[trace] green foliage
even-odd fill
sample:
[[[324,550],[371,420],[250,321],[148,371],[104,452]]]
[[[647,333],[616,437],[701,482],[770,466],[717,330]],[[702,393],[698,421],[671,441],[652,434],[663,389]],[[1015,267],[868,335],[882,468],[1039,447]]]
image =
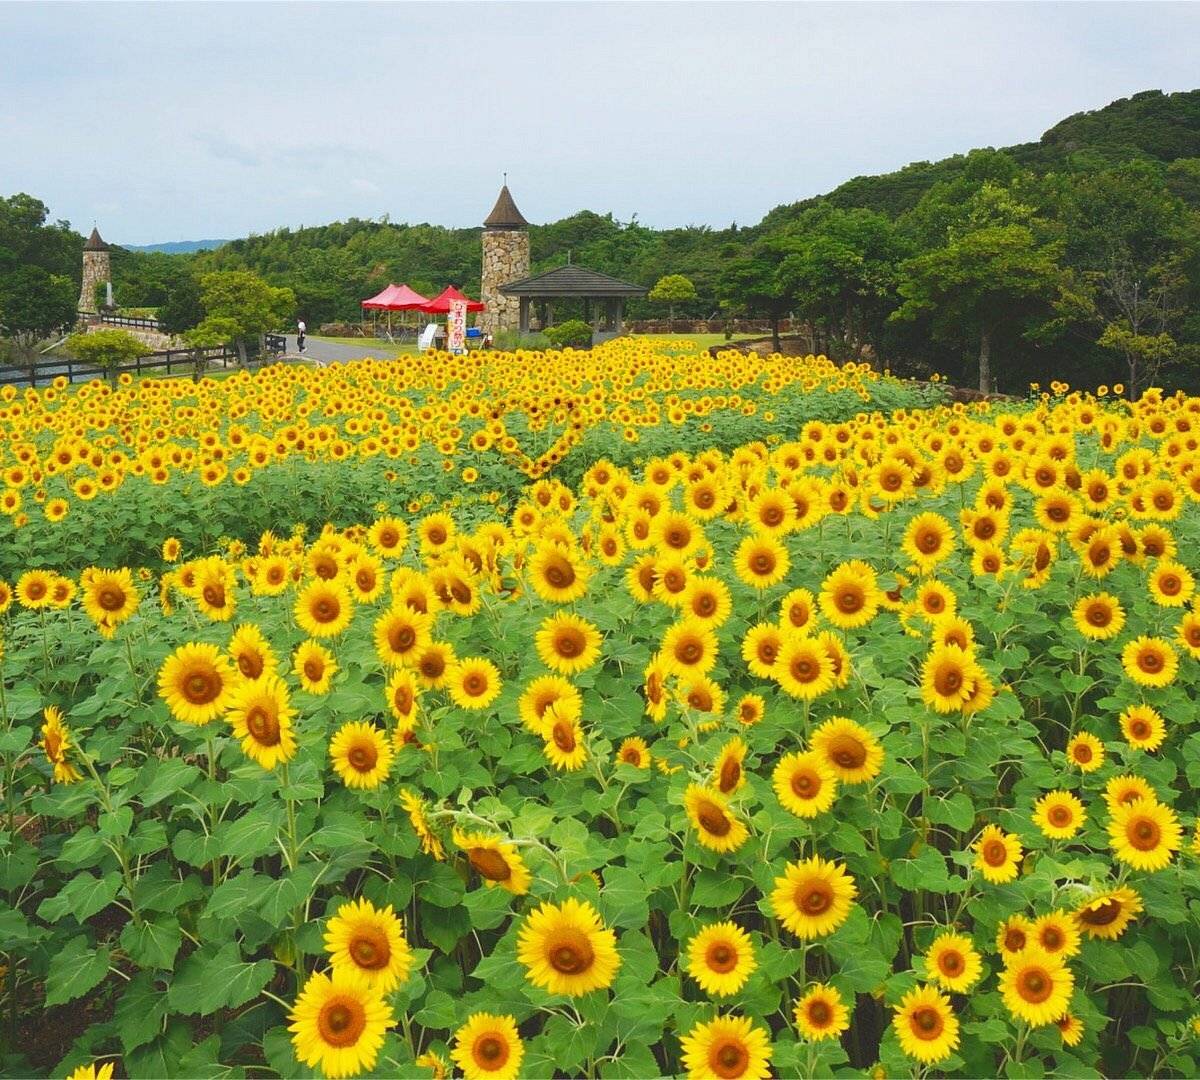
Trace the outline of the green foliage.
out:
[[[21,349],[30,350],[38,342],[74,322],[76,318],[76,289],[68,278],[53,274],[36,265],[22,265],[0,274],[0,332],[14,341]]]
[[[87,363],[111,373],[115,373],[117,369],[153,351],[140,340],[124,330],[113,328],[72,334],[65,343],[65,348],[71,355]]]
[[[653,302],[669,305],[669,317],[674,320],[674,305],[695,300],[697,296],[696,288],[692,281],[682,274],[672,274],[661,277],[649,291],[647,298]]]
[[[295,312],[296,298],[291,289],[274,287],[256,275],[245,271],[226,271],[206,274],[200,278],[200,300],[206,316],[197,329],[204,335],[233,343],[237,348],[242,362],[246,362],[249,340],[284,328]]]
[[[592,343],[593,329],[588,323],[578,319],[571,319],[545,329],[542,336],[555,348],[589,348]]]

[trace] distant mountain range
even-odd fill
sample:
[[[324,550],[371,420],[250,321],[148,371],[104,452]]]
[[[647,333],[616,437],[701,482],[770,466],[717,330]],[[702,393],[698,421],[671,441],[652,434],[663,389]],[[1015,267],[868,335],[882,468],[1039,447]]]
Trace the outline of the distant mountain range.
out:
[[[207,239],[201,240],[178,241],[146,245],[121,245],[131,251],[160,252],[170,254],[184,254],[213,249],[220,247],[229,241],[224,239]]]

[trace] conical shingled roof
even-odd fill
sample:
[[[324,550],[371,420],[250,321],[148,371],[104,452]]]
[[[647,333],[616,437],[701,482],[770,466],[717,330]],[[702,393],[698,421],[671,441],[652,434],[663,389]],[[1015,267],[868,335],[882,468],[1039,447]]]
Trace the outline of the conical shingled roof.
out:
[[[506,184],[502,188],[492,210],[484,222],[485,228],[494,229],[519,229],[528,227],[528,223],[517,207]]]
[[[83,251],[89,251],[106,252],[112,250],[102,239],[96,227],[94,227],[89,238],[85,243]]]

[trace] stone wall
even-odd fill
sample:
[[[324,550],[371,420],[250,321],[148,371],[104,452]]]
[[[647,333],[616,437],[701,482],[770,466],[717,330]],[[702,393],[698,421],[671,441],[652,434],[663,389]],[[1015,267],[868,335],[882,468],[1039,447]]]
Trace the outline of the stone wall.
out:
[[[111,281],[110,256],[107,251],[83,251],[83,262],[81,291],[77,309],[82,312],[96,312],[96,286]]]
[[[135,338],[154,351],[163,351],[169,349],[183,348],[184,344],[182,340],[171,335],[158,331],[137,327],[118,326],[89,320],[86,327],[86,332],[91,333],[101,330],[120,330]]]
[[[481,299],[488,309],[478,317],[478,325],[486,332],[517,329],[519,322],[519,298],[505,297],[499,291],[501,286],[528,276],[530,269],[529,235],[526,230],[484,229],[482,240]]]

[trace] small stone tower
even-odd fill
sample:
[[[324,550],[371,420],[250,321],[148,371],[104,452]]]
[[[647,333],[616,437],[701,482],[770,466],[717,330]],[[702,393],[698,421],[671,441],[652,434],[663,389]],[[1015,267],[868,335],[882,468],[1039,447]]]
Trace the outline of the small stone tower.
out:
[[[78,307],[79,312],[95,313],[97,308],[96,299],[96,286],[111,282],[110,247],[101,238],[95,226],[83,248],[82,281]]]
[[[482,242],[481,299],[488,309],[480,316],[479,325],[487,332],[518,329],[519,321],[519,298],[502,296],[499,290],[501,286],[528,276],[530,269],[530,250],[528,224],[517,207],[505,182],[491,212],[485,220]]]

